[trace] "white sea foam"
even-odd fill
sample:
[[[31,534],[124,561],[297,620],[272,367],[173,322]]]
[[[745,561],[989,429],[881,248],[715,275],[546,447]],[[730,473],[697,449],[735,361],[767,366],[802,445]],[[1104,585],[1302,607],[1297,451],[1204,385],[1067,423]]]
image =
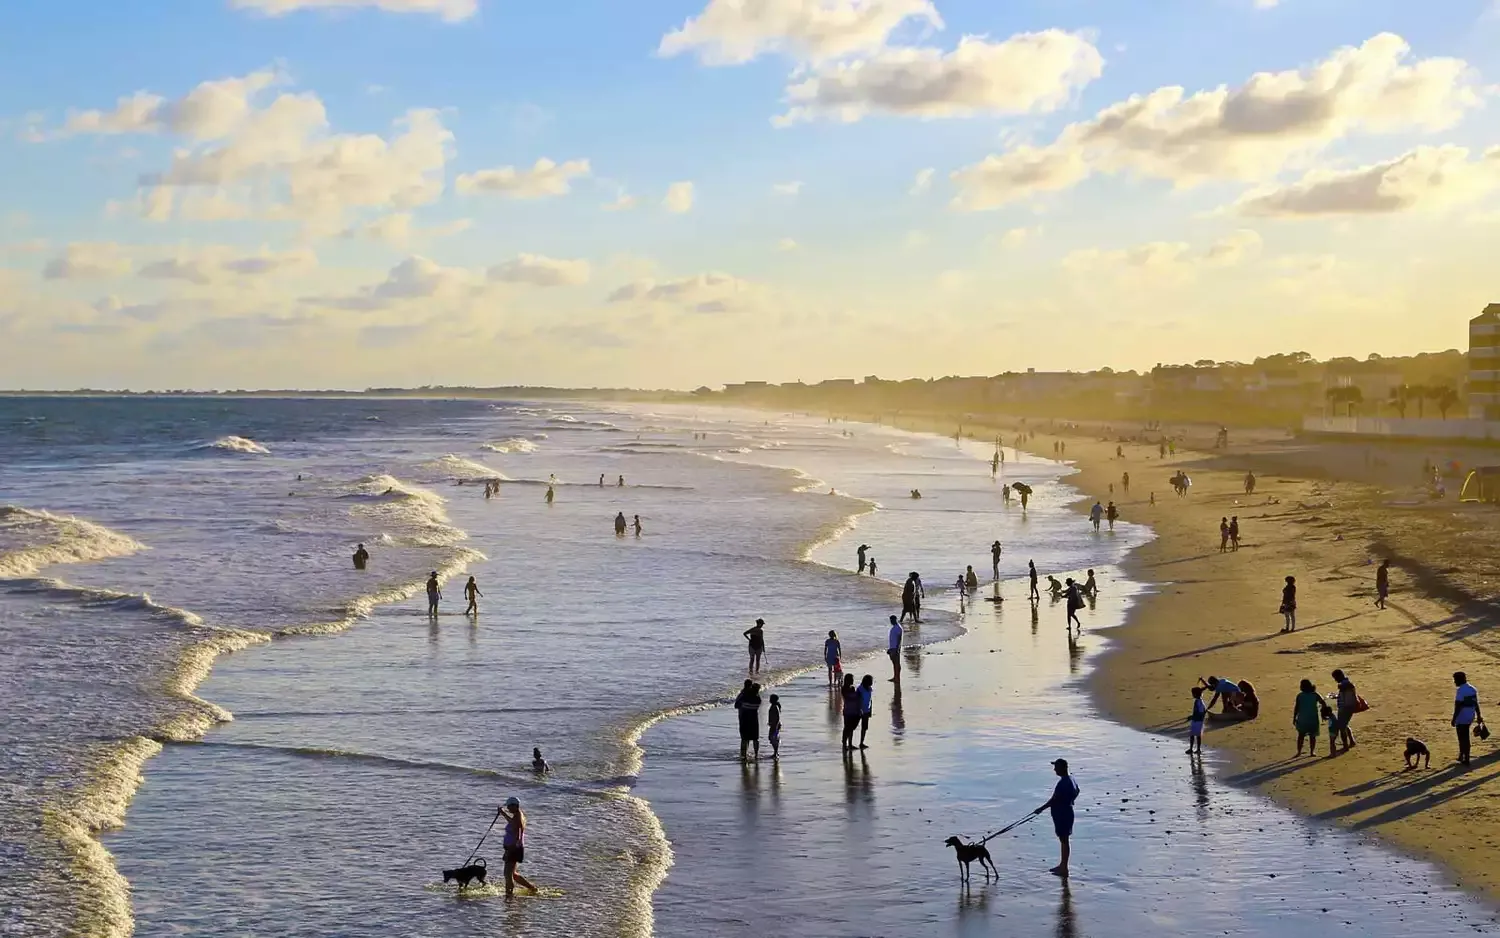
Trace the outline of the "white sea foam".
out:
[[[445,454],[444,456],[423,463],[421,469],[429,475],[429,481],[470,481],[493,480],[501,477],[501,473],[491,467],[455,454]]]
[[[512,438],[501,441],[482,444],[480,448],[487,451],[504,454],[528,454],[537,452],[540,448],[537,444],[529,440],[517,438]]]
[[[55,564],[80,563],[130,555],[146,548],[136,540],[97,524],[71,516],[0,504],[0,578],[22,578],[35,575],[39,570]]]
[[[244,454],[267,455],[271,452],[267,447],[251,439],[235,435],[227,435],[200,447],[202,449],[211,449]]]

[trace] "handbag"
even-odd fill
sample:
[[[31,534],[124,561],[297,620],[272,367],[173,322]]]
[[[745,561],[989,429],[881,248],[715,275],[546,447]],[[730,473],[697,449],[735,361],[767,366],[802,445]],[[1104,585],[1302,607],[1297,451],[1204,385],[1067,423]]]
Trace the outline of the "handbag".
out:
[[[1474,733],[1480,740],[1487,740],[1490,736],[1490,732],[1484,722],[1480,720],[1475,728]]]
[[[1370,706],[1362,696],[1356,695],[1356,703],[1353,712],[1356,713],[1361,713],[1369,710]]]

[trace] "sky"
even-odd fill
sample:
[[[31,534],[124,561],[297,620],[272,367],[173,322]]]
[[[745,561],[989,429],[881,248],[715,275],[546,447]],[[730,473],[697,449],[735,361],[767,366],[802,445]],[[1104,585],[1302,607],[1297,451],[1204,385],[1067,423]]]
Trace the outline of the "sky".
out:
[[[1495,0],[307,0],[14,0],[0,11],[0,388],[210,389],[465,385],[685,388],[739,381],[994,374],[1018,370],[1124,369],[1303,350],[1319,357],[1466,348],[1467,320],[1500,296],[1500,3]]]

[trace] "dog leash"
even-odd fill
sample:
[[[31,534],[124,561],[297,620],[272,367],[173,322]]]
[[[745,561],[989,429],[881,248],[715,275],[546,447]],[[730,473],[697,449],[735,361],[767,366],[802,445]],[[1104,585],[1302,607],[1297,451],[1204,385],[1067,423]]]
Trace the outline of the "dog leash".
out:
[[[497,809],[496,815],[472,852],[462,865],[466,867],[470,865],[476,855],[487,837],[501,816],[500,811]]]
[[[976,842],[978,844],[983,844],[996,837],[1006,833],[1030,821],[1039,816],[1037,813],[1030,813],[1022,818],[984,837]]]

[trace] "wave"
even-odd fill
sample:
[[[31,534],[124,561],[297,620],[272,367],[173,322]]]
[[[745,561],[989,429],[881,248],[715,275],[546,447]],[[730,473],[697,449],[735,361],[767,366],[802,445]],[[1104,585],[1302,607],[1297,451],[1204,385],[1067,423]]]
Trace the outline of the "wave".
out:
[[[352,502],[351,515],[373,524],[375,531],[361,539],[367,542],[376,541],[383,534],[391,534],[395,543],[421,547],[451,547],[468,538],[468,533],[451,525],[445,510],[446,500],[435,493],[386,474],[377,474],[364,477],[352,483],[352,490],[338,497]]]
[[[251,439],[235,435],[227,435],[212,442],[198,445],[193,449],[202,450],[214,450],[244,454],[269,455],[270,449]]]
[[[424,472],[433,473],[439,481],[491,481],[504,476],[491,467],[455,454],[446,454],[438,458],[422,463],[420,467]]]
[[[540,448],[537,444],[530,440],[518,438],[511,438],[501,441],[482,444],[480,448],[487,451],[504,454],[528,454],[537,452]]]
[[[35,575],[40,569],[56,564],[81,563],[131,555],[147,547],[134,539],[84,519],[11,505],[0,505],[0,578],[22,578]]]

